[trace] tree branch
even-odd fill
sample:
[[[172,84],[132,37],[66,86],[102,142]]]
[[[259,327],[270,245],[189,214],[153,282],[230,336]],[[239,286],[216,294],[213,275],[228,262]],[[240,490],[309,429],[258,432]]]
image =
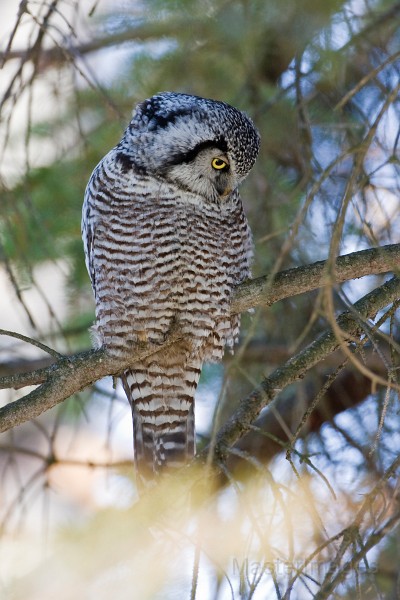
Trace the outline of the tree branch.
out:
[[[84,352],[63,358],[46,369],[41,369],[35,372],[42,382],[45,375],[47,379],[37,388],[22,398],[10,403],[0,409],[0,433],[38,416],[42,413],[76,393],[82,390],[101,378],[110,375],[118,375],[132,364],[138,362],[151,355],[164,350],[181,339],[179,335],[173,334],[162,346],[146,345],[141,349],[135,348],[130,356],[123,360],[110,356],[102,349]],[[14,380],[19,387],[21,378],[26,378],[32,386],[31,374],[21,374],[7,379]],[[5,387],[3,382],[6,378],[1,378],[0,387]]]
[[[0,381],[4,382],[8,378],[12,375],[20,375],[18,374],[32,375],[37,370],[45,369],[54,363],[54,359],[49,356],[39,357],[30,359],[21,356],[20,358],[7,360],[0,363]],[[37,380],[25,385],[34,385],[43,382],[46,378],[46,374],[41,381]],[[3,386],[7,388],[15,386],[10,383],[9,385]],[[19,387],[24,387],[24,385],[20,385]]]
[[[322,425],[328,422],[332,423],[335,416],[340,413],[356,406],[365,400],[367,396],[373,393],[373,382],[354,368],[344,368],[322,395],[319,402],[313,407],[314,401],[328,382],[326,373],[319,372],[312,375],[306,383],[301,402],[295,391],[289,395],[281,395],[276,400],[270,410],[263,411],[251,426],[251,430],[241,438],[234,447],[238,449],[241,453],[228,455],[227,466],[230,473],[234,473],[236,478],[246,477],[252,470],[252,463],[245,459],[249,456],[255,458],[259,464],[268,464],[274,456],[288,449],[289,444],[293,445],[293,437],[299,424],[304,416],[304,411],[308,411],[313,408],[312,413],[308,417],[299,433],[300,439],[319,431]],[[388,374],[384,364],[377,359],[376,351],[371,348],[368,352],[363,352],[363,359],[367,354],[367,366],[383,377]]]
[[[145,23],[125,30],[76,45],[72,44],[63,46],[56,45],[45,49],[41,48],[40,57],[40,67],[41,69],[51,66],[58,66],[66,62],[72,58],[78,57],[110,47],[129,43],[134,44],[140,42],[145,42],[155,40],[162,38],[175,38],[179,33],[183,27],[187,28],[190,23],[186,20],[181,23],[177,22],[157,22]],[[15,59],[33,60],[34,48],[13,50],[9,49],[4,52],[0,52],[0,64],[4,65],[7,61]],[[201,23],[197,21],[193,22],[192,26],[197,28],[201,27]]]
[[[241,402],[237,410],[220,429],[217,435],[214,451],[217,460],[225,462],[229,447],[250,430],[252,424],[264,407],[270,404],[276,397],[278,391],[303,378],[308,371],[343,344],[343,340],[337,338],[333,331],[330,327],[326,332],[322,334],[313,342],[262,381],[259,387]],[[380,310],[400,298],[400,279],[394,277],[383,285],[369,293],[354,304],[351,312],[345,311],[337,318],[337,323],[343,335],[352,340],[364,331],[360,319],[370,319]],[[209,452],[208,448],[203,452],[203,456]]]
[[[377,248],[373,248],[344,255],[337,258],[335,267],[334,280],[325,272],[327,261],[319,261],[310,265],[289,269],[276,274],[272,280],[268,275],[248,281],[239,286],[234,297],[231,309],[232,313],[244,312],[254,307],[261,306],[269,306],[282,299],[295,296],[318,288],[328,283],[340,283],[352,279],[357,279],[369,275],[375,275],[390,272],[396,272],[400,263],[400,243]]]
[[[42,384],[32,392],[0,409],[0,433],[35,417],[100,379],[109,375],[117,375],[132,364],[166,348],[180,340],[179,334],[174,334],[161,346],[142,346],[132,349],[132,354],[125,360],[111,358],[104,350],[93,350],[62,358],[49,367],[26,373],[0,378],[0,388],[17,388],[29,385]],[[263,406],[270,401],[275,394],[275,388],[281,388],[298,379],[309,369],[340,345],[333,333],[329,332],[291,360],[263,383],[260,390],[255,391],[242,405],[222,430],[218,438],[218,452],[247,430]],[[232,313],[238,313],[260,305],[268,306],[280,299],[309,291],[327,283],[324,272],[325,260],[313,264],[279,273],[272,279],[267,276],[242,284],[238,289],[232,303]],[[400,245],[392,245],[354,253],[337,258],[335,278],[338,282],[361,276],[391,271],[400,260]],[[376,294],[378,299],[369,311],[365,311],[362,299],[354,307],[361,315],[368,317],[400,295],[400,290],[391,282],[392,296],[386,292],[385,285],[370,294]],[[359,321],[345,312],[338,322],[340,327],[349,334],[359,328]]]

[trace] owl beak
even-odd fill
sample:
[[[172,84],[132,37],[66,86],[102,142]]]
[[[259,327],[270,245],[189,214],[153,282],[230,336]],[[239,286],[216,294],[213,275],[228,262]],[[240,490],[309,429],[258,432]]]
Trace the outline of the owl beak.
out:
[[[223,198],[227,197],[231,192],[232,190],[232,182],[231,182],[229,177],[224,174],[219,177],[215,183],[215,186],[220,197]]]
[[[229,185],[228,187],[226,187],[224,191],[219,195],[223,198],[229,196],[232,191],[232,189]]]

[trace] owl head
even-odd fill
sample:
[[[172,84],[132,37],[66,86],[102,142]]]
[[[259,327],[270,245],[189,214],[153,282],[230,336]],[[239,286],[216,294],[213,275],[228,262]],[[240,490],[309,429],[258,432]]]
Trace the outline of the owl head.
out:
[[[135,166],[148,174],[168,181],[189,192],[200,195],[207,199],[220,200],[228,196],[248,174],[254,163],[258,154],[260,139],[258,133],[249,117],[242,112],[223,102],[185,94],[162,92],[144,101],[137,106],[130,124],[120,145],[120,149],[126,154]]]

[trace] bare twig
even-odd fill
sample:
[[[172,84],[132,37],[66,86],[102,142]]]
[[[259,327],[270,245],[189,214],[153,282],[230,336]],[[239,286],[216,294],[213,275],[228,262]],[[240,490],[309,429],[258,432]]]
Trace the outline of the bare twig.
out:
[[[0,335],[12,337],[18,339],[27,343],[35,346],[54,357],[54,358],[59,359],[63,358],[63,355],[59,353],[53,349],[37,340],[33,339],[22,334],[17,333],[9,330],[0,329]]]

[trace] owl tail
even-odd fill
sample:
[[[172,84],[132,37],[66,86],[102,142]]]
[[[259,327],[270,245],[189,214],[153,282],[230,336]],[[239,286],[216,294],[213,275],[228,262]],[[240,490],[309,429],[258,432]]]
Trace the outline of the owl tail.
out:
[[[138,478],[138,483],[145,486],[155,481],[161,472],[170,471],[182,467],[194,457],[195,446],[194,396],[200,374],[200,365],[185,369],[184,373],[175,374],[171,373],[168,378],[168,373],[150,377],[148,370],[132,370],[125,372],[122,379],[125,391],[132,407],[135,462]]]

